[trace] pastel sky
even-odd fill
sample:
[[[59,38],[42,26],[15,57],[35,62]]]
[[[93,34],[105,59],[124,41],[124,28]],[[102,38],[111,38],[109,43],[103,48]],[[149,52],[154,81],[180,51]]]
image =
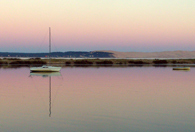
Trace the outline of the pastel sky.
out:
[[[0,0],[0,52],[48,52],[48,28],[51,27],[52,31],[52,51],[82,51],[105,50],[147,52],[164,51],[187,50],[191,51],[195,49],[195,0]]]

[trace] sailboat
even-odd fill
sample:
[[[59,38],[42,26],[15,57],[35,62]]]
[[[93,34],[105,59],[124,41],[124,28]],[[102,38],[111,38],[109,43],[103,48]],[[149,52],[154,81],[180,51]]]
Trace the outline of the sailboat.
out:
[[[59,72],[61,69],[61,67],[57,67],[44,65],[41,67],[31,67],[30,70],[32,72]],[[50,62],[51,58],[50,60],[51,46],[51,29],[49,26],[49,64]]]

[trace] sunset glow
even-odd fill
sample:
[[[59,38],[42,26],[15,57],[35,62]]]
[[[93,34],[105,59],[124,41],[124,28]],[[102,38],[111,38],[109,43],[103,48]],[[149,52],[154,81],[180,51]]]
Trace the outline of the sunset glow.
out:
[[[162,0],[164,1],[156,0],[135,0],[131,1],[127,0],[100,0],[96,1],[82,0],[73,0],[69,1],[65,0],[57,0],[53,1],[45,0],[14,0],[0,0],[0,6],[1,10],[0,14],[1,18],[0,19],[1,23],[0,28],[0,52],[44,52],[48,51],[48,27],[52,27],[52,35],[53,51],[67,51],[71,50],[75,51],[104,50],[129,51],[136,51],[151,52],[169,50],[169,51],[180,50],[195,50],[195,41],[194,36],[195,32],[194,28],[195,18],[194,16],[195,8],[194,9],[195,1],[189,0]]]

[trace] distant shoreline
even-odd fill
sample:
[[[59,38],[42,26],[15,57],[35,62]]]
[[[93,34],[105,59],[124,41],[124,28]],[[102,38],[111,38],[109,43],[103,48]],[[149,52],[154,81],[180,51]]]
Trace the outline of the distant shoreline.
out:
[[[86,58],[88,57],[84,58],[73,58],[57,57],[51,57],[51,59],[64,60],[72,60],[70,59],[77,60],[81,60],[85,59],[90,60],[98,59],[103,60],[123,60],[121,59],[125,60],[123,59],[130,60],[153,60],[157,59],[162,60],[190,60],[195,59],[195,58]],[[10,60],[11,59],[19,59],[24,60],[33,59],[36,57],[0,57],[0,60],[6,59]],[[50,58],[46,57],[37,57],[35,58],[39,58],[43,60],[47,60]]]
[[[79,59],[91,59],[100,58],[104,59],[108,58],[111,59],[115,58],[120,59],[195,59],[195,51],[172,51],[154,52],[122,52],[108,50],[108,51],[101,50],[103,51],[76,51],[58,52],[44,53],[24,53],[4,52],[0,52],[0,56],[1,58],[8,57],[15,58],[13,57],[28,58],[36,58],[34,57],[43,58],[48,58],[48,56],[55,58],[64,59],[64,58],[67,59],[71,58],[72,59],[76,58]]]

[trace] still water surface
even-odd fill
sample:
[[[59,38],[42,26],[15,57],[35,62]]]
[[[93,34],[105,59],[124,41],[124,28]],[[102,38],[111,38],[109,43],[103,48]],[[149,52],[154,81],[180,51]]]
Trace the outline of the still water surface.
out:
[[[129,131],[134,132],[186,132],[195,131],[195,73],[195,69],[191,67],[191,71],[186,72],[180,71],[172,71],[172,68],[138,67],[130,67],[126,68],[63,68],[61,71],[61,76],[57,75],[49,77],[46,75],[42,76],[30,75],[29,68],[9,69],[0,69],[0,132],[74,132],[125,132]]]

